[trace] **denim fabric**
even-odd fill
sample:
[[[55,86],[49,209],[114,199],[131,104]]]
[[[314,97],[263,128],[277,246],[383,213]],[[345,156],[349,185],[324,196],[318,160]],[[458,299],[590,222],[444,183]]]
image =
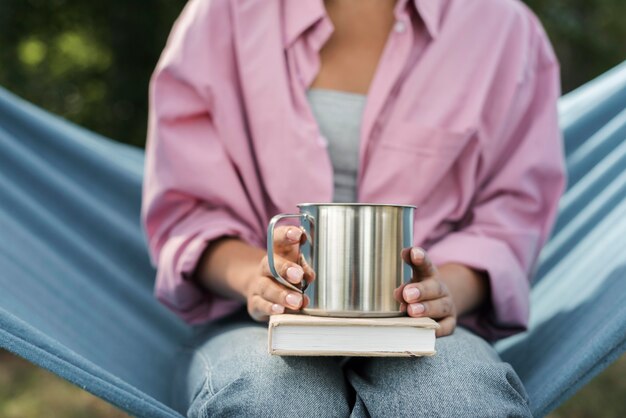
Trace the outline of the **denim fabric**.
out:
[[[437,340],[437,355],[433,357],[413,358],[277,357],[267,353],[267,329],[265,324],[254,323],[242,312],[199,330],[194,340],[180,355],[175,394],[179,409],[186,410],[189,418],[245,416],[279,417],[286,416],[323,417],[399,417],[407,416],[444,417],[531,417],[525,388],[510,365],[501,361],[494,349],[481,338],[462,328],[457,328],[454,334]]]

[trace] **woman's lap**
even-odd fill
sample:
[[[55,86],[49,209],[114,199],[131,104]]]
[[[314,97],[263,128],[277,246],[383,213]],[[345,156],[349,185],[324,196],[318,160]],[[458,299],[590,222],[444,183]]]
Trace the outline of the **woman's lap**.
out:
[[[192,417],[225,416],[313,416],[320,417],[437,416],[530,416],[525,391],[516,374],[508,364],[502,362],[489,344],[465,329],[458,328],[453,335],[437,339],[437,356],[418,358],[353,358],[346,361],[332,357],[286,357],[270,356],[267,352],[267,327],[262,324],[257,324],[240,314],[206,327],[196,338],[185,355],[181,356],[178,381],[174,383],[178,405]]]
[[[352,358],[347,366],[346,375],[357,395],[353,410],[355,416],[413,416],[436,417],[519,417],[531,416],[525,390],[517,375],[509,364],[501,361],[494,349],[486,342],[466,329],[458,327],[453,335],[437,339],[437,354],[432,357],[410,358]]]

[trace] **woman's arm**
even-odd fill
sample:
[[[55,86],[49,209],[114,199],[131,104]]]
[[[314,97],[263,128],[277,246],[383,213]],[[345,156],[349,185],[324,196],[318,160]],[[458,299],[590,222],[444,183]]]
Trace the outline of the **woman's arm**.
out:
[[[540,61],[517,87],[517,94],[508,111],[498,119],[497,136],[486,136],[484,154],[485,169],[467,214],[468,221],[443,237],[428,248],[429,255],[438,266],[454,263],[487,273],[489,291],[487,309],[474,310],[463,316],[462,322],[490,341],[523,331],[528,324],[530,277],[541,249],[548,237],[557,215],[559,199],[565,188],[565,172],[563,152],[556,105],[559,94],[559,72],[557,63]],[[541,56],[548,55],[546,43],[540,50]]]
[[[258,273],[260,263],[268,269],[265,250],[247,243],[239,239],[231,237],[225,237],[216,240],[208,246],[201,257],[194,275],[194,279],[205,288],[223,297],[243,300],[246,296],[250,283]],[[277,227],[275,235],[275,251],[278,255],[276,264],[279,271],[285,259],[293,261],[286,268],[290,266],[296,267],[296,270],[286,270],[284,276],[294,283],[299,283],[303,276],[300,271],[300,266],[296,264],[299,257],[299,245],[305,237],[300,229],[295,227]]]
[[[272,313],[283,313],[286,308],[298,310],[306,306],[309,300],[300,293],[292,291],[276,282],[271,275],[265,251],[235,238],[225,238],[214,241],[204,252],[198,264],[193,279],[213,294],[246,302],[248,311],[251,317],[259,321],[266,320]],[[311,280],[310,275],[306,274],[304,268],[297,263],[301,240],[305,239],[300,229],[295,227],[279,227],[275,229],[274,248],[276,269],[292,283],[297,284],[304,280]]]
[[[438,268],[440,280],[446,285],[449,290],[456,307],[457,313],[460,316],[478,309],[486,302],[489,291],[488,278],[486,273],[475,270],[461,264],[455,263],[450,263],[442,265]]]
[[[208,246],[200,259],[193,279],[210,291],[225,297],[243,301],[250,281],[254,276],[260,263],[265,255],[265,251],[257,247],[252,246],[238,239],[228,237],[217,240]]]
[[[232,28],[225,2],[189,1],[174,27],[150,82],[150,108],[141,215],[152,263],[157,268],[155,295],[167,307],[189,323],[201,323],[216,319],[240,308],[241,302],[206,291],[191,278],[208,245],[225,236],[236,237],[251,246],[264,247],[265,226],[258,221],[265,216],[258,204],[262,199],[257,177],[251,165],[246,165],[244,152],[234,156],[228,145],[235,146],[246,138],[231,134],[224,126],[232,125],[225,116],[217,117],[219,101],[222,115],[238,114],[240,109],[224,100],[216,101],[214,97],[229,97],[236,75],[232,60],[225,59],[232,51]]]

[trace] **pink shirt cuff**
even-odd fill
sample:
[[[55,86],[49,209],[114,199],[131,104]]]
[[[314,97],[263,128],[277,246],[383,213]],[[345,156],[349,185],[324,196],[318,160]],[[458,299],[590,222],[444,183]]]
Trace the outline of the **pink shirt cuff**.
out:
[[[206,211],[195,216],[193,220],[188,220],[171,236],[163,247],[159,255],[155,292],[157,299],[186,322],[190,324],[200,324],[218,319],[236,311],[242,306],[243,302],[222,297],[208,291],[192,280],[191,277],[205,249],[211,241],[224,236],[238,237],[252,245],[260,246],[257,240],[250,235],[246,227],[220,211]]]

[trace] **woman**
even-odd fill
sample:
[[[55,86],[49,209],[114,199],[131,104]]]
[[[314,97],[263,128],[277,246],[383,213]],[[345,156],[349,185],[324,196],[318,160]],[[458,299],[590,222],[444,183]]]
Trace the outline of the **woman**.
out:
[[[177,399],[190,416],[349,416],[529,416],[527,397],[519,378],[487,342],[524,330],[528,317],[529,276],[540,249],[549,234],[564,185],[563,159],[556,110],[559,87],[558,63],[538,20],[521,3],[511,0],[284,0],[266,1],[191,0],[177,22],[151,81],[151,105],[142,214],[157,275],[156,294],[159,300],[191,324],[202,324],[180,367]],[[430,316],[441,323],[436,357],[416,359],[372,358],[340,362],[331,358],[283,358],[267,356],[265,322],[270,314],[301,309],[306,300],[271,280],[264,250],[265,228],[273,214],[295,212],[297,202],[351,201],[416,205],[415,246],[408,261],[414,266],[414,281],[397,294],[409,316]],[[293,226],[280,229],[274,246],[281,255],[279,270],[295,284],[304,278],[295,256],[302,232]]]

